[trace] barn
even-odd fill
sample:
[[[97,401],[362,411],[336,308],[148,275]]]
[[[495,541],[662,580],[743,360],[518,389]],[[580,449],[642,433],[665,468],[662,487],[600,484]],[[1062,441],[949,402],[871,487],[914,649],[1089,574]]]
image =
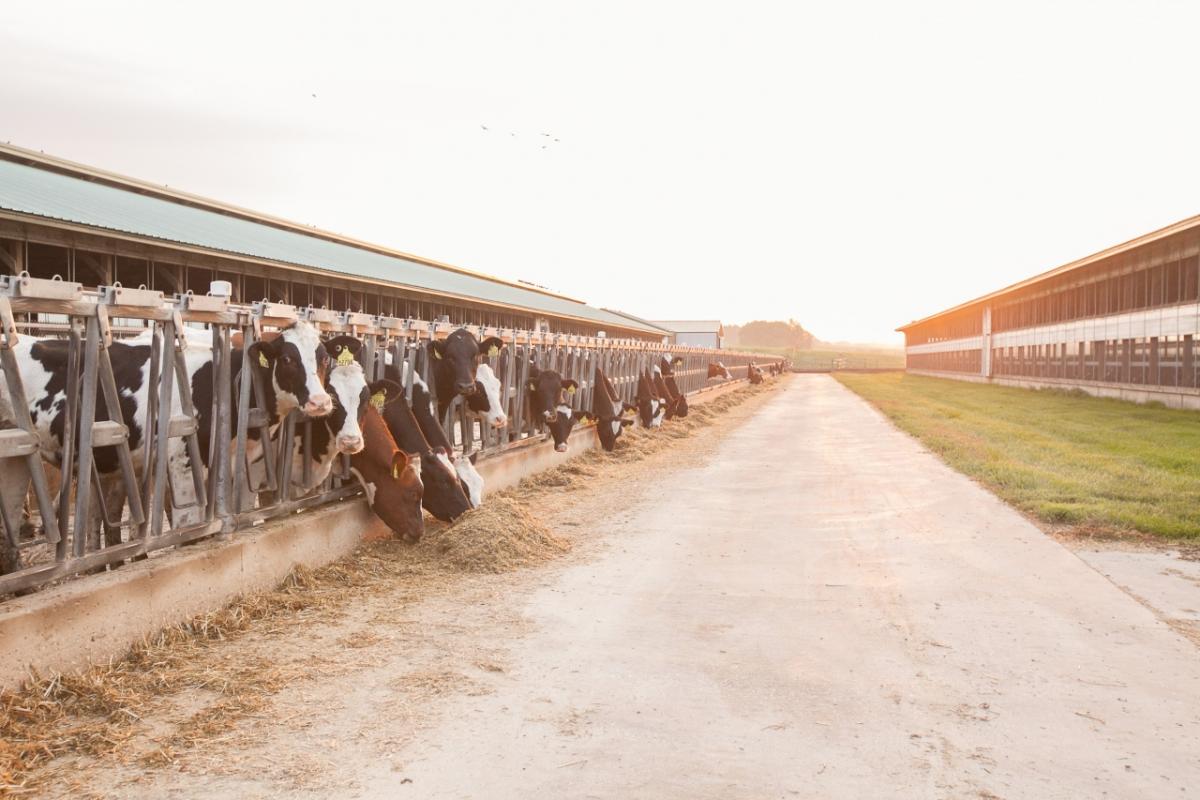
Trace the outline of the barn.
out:
[[[717,349],[722,348],[725,334],[722,323],[718,320],[669,320],[665,321],[651,321],[652,325],[670,332],[673,342],[680,345],[713,348]]]
[[[207,294],[212,281],[226,281],[232,286],[232,302],[261,301],[409,319],[438,320],[497,328],[592,336],[603,330],[609,337],[661,342],[661,329],[531,284],[514,282],[376,245],[12,146],[0,145],[0,271],[77,282],[89,287],[118,284],[128,288],[144,287],[170,295],[186,293]]]
[[[1200,216],[1196,216],[1058,267],[1015,284],[899,327],[906,339],[906,369],[913,373],[1026,387],[1078,389],[1094,395],[1143,402],[1158,401],[1170,407],[1200,409],[1200,365],[1197,360],[1196,339],[1200,332]]]

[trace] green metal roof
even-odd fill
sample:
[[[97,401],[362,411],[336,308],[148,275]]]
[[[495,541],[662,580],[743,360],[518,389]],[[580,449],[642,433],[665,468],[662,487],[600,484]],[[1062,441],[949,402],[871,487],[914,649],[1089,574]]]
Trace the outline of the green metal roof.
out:
[[[0,210],[173,243],[386,282],[402,287],[508,306],[546,315],[571,317],[658,334],[658,329],[574,300],[400,257],[257,221],[23,163],[0,159]]]

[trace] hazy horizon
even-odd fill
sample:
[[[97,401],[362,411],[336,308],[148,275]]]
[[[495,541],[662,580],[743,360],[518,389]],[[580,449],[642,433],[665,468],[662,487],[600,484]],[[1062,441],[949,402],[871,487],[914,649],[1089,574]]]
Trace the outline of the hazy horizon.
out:
[[[523,280],[648,319],[796,320],[822,341],[897,344],[894,327],[1197,213],[1200,166],[1191,154],[1198,112],[1187,103],[1191,44],[1200,9],[1183,3],[1056,2],[981,8],[955,3],[758,4],[742,7],[679,3],[578,6],[552,3],[425,5],[208,4],[202,13],[148,3],[75,3],[17,5],[0,35],[0,140],[512,280]]]

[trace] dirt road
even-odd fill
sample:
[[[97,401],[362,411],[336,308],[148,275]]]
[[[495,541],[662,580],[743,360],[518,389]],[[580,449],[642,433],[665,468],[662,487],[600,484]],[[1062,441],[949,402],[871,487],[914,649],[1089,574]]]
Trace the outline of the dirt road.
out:
[[[310,789],[317,796],[384,798],[1185,798],[1200,793],[1200,660],[1197,648],[1091,567],[889,425],[863,402],[828,377],[799,375],[717,444],[690,449],[581,503],[568,515],[596,544],[560,567],[484,582],[406,608],[390,627],[375,606],[365,616],[385,643],[331,681],[283,696],[243,753],[258,769],[203,777],[204,769],[113,784],[126,796],[276,797]],[[289,790],[271,769],[298,759],[321,765]],[[425,694],[396,685],[419,662],[433,678]],[[339,634],[335,625],[306,645],[326,648]],[[421,632],[419,637],[388,639],[398,630]],[[307,714],[303,727],[281,721]]]

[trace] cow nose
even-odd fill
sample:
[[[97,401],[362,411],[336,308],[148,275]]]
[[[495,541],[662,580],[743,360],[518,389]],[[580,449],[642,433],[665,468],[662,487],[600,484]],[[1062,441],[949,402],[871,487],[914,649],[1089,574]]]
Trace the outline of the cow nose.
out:
[[[469,383],[456,383],[455,388],[458,393],[462,395],[472,395],[476,390],[475,384],[473,382]]]
[[[342,452],[351,453],[357,453],[362,451],[364,445],[362,437],[358,436],[343,436],[338,439],[339,448]]]
[[[498,429],[506,427],[508,423],[508,418],[504,415],[498,415],[492,423],[494,427]]]
[[[544,417],[546,421],[552,423],[556,421],[558,416],[557,412],[546,411],[542,413],[544,413]]]
[[[327,394],[319,394],[315,395],[311,395],[304,408],[305,415],[312,417],[320,417],[329,414],[332,410],[332,398]]]
[[[568,448],[567,444],[564,442],[562,443],[556,444],[555,448],[556,452],[566,452]]]

